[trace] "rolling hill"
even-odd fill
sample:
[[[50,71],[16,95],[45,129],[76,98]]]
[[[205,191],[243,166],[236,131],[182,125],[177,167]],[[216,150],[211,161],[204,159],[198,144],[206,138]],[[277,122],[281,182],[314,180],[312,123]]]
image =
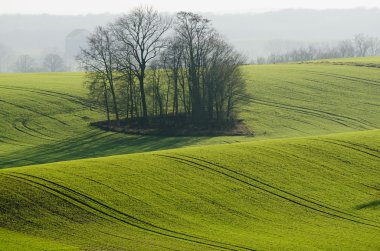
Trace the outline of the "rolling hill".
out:
[[[88,122],[104,119],[104,115],[95,109],[91,110],[85,101],[86,91],[82,83],[84,74],[78,73],[32,74],[2,74],[0,81],[0,115],[4,122],[0,124],[0,167],[9,167],[83,158],[105,156],[173,148],[195,145],[203,145],[280,138],[308,136],[362,130],[377,129],[380,122],[380,87],[380,72],[377,68],[346,65],[302,64],[285,64],[281,65],[246,66],[242,67],[247,79],[249,91],[253,97],[250,103],[244,106],[241,116],[257,137],[168,137],[123,135],[105,132],[88,126]],[[365,62],[376,62],[379,58],[371,58]]]
[[[2,74],[0,80],[0,166],[0,228],[0,250],[265,250],[380,250],[380,216],[380,129],[380,72],[376,66],[379,58],[366,58],[292,64],[249,66],[243,66],[252,100],[243,107],[242,117],[251,130],[255,132],[255,137],[178,137],[136,136],[105,132],[88,126],[88,122],[102,119],[102,113],[87,106],[81,73],[38,74]]]
[[[186,250],[379,250],[380,219],[379,168],[380,130],[293,139],[284,139],[191,148],[126,155],[6,169],[0,171],[0,181],[1,227],[35,237],[37,245],[43,239],[68,246],[86,250],[161,250],[165,249]]]

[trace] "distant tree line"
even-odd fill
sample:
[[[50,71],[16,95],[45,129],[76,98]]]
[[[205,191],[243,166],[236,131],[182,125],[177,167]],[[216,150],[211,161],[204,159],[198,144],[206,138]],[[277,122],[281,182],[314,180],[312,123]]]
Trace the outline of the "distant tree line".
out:
[[[302,48],[292,50],[286,53],[280,54],[274,53],[270,54],[267,58],[263,57],[257,58],[256,63],[261,64],[267,64],[289,62],[305,61],[314,60],[324,59],[339,58],[362,57],[369,56],[380,56],[380,40],[379,38],[367,36],[363,34],[358,34],[352,39],[344,40],[340,42],[335,46],[324,46],[320,47],[312,45]]]
[[[25,73],[30,72],[62,72],[67,70],[64,61],[60,55],[54,53],[50,53],[46,55],[42,58],[42,62],[38,62],[35,58],[28,54],[23,54],[18,56],[12,60],[9,60],[9,57],[12,57],[10,50],[0,46],[0,72],[4,71],[4,70],[16,72],[21,72]],[[9,62],[10,61],[14,61],[10,64],[5,66],[4,63],[5,61]]]
[[[239,66],[245,62],[244,57],[240,54],[229,44],[223,38],[212,26],[210,21],[197,14],[186,12],[178,12],[174,18],[165,16],[149,7],[139,7],[106,26],[100,26],[89,36],[87,49],[82,49],[77,58],[86,73],[86,84],[93,102],[104,107],[107,121],[127,119],[137,119],[143,124],[147,124],[151,118],[160,118],[164,121],[170,119],[184,119],[190,123],[198,125],[216,121],[220,123],[234,120],[238,111],[238,107],[246,95],[245,82]]]

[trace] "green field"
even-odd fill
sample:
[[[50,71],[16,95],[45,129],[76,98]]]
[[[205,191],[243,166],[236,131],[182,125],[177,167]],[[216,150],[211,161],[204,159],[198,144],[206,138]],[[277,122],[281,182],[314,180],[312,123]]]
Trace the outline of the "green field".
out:
[[[81,73],[31,74],[1,74],[0,79],[0,161],[0,229],[0,250],[233,250],[380,250],[380,234],[380,70],[372,65],[380,62],[380,58],[365,58],[294,64],[243,66],[252,100],[243,107],[242,118],[256,136],[222,137],[179,137],[137,136],[104,132],[89,126],[89,122],[103,119],[103,113],[86,105],[86,94]]]

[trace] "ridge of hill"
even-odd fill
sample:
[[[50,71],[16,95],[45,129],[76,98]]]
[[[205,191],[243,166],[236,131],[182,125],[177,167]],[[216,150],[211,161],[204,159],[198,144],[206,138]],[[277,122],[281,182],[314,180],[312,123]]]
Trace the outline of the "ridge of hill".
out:
[[[196,250],[331,250],[337,249],[350,250],[379,250],[380,216],[379,210],[380,202],[379,186],[380,130],[291,139],[281,139],[223,145],[206,146],[72,161],[0,170],[0,227],[27,236],[36,246],[42,239],[46,242],[86,250],[161,250],[165,249]],[[19,238],[7,241],[16,251]],[[43,250],[54,250],[53,246],[46,245]],[[6,243],[0,242],[0,249],[3,250]]]

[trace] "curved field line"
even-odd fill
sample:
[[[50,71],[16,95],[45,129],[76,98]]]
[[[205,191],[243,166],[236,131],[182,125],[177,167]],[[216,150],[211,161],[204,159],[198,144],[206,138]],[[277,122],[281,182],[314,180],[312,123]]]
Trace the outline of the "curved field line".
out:
[[[255,188],[264,192],[268,193],[285,200],[301,206],[321,213],[327,215],[352,222],[376,228],[380,228],[380,226],[371,224],[370,223],[362,222],[358,220],[352,219],[339,215],[335,213],[328,212],[303,203],[298,201],[293,198],[289,198],[285,196],[261,187],[256,184],[253,184],[242,179],[242,177],[256,182],[263,184],[262,182],[250,177],[243,174],[240,174],[237,172],[228,168],[219,166],[214,164],[213,165],[220,168],[231,172],[241,177],[235,177],[235,176],[209,167],[200,163],[180,157],[171,156],[160,154],[155,154],[156,156],[160,156],[166,158],[172,159],[179,162],[204,170],[198,167],[202,167],[212,172],[215,172],[234,180]],[[270,185],[265,185],[272,189],[280,191],[280,189],[275,188]],[[291,194],[285,191],[283,193],[290,195],[297,198],[297,196]]]
[[[134,239],[118,235],[109,233],[102,231],[98,231],[101,233],[105,235],[110,235],[108,236],[116,237],[121,239],[133,241],[137,241],[138,240]],[[176,249],[162,246],[160,245],[149,243],[143,242],[145,241],[139,241],[142,243],[146,245],[154,246],[155,247],[159,247],[161,249],[172,250],[181,251],[180,249]]]
[[[47,114],[42,112],[37,111],[25,106],[19,105],[3,100],[0,99],[0,102],[16,107],[20,109],[29,111],[33,113],[35,113],[41,116],[46,117],[53,120],[58,122],[64,125],[69,125],[63,121],[62,121]]]
[[[251,102],[256,103],[263,105],[271,106],[296,112],[317,117],[324,119],[333,121],[346,127],[352,128],[347,124],[343,122],[348,122],[350,121],[358,123],[360,127],[364,129],[373,128],[373,126],[369,125],[367,121],[362,121],[347,116],[335,114],[330,112],[322,111],[303,107],[285,104],[277,102],[263,100],[261,99],[253,98],[252,97]]]
[[[39,137],[27,131],[23,130],[17,126],[17,123],[20,123],[22,126],[22,121],[15,121],[12,123],[12,127],[16,130],[20,132],[28,135],[32,137],[33,137],[40,139],[44,139],[41,137]]]
[[[3,85],[0,85],[0,89],[4,89],[20,91],[25,91],[39,94],[47,96],[56,97],[75,103],[88,107],[88,106],[85,101],[85,99],[78,96],[70,95],[70,94],[52,91],[41,89],[36,88],[18,87],[11,87]]]
[[[252,101],[251,102],[263,105],[270,106],[287,110],[313,116],[317,117],[331,121],[335,122],[346,127],[352,128],[347,124],[346,124],[341,121],[346,121],[344,120],[334,119],[334,117],[327,116],[322,114],[317,113],[319,112],[314,112],[310,110],[304,109],[306,108],[301,108],[290,105],[283,104],[275,102],[266,101],[258,99],[252,99]]]
[[[20,142],[19,140],[15,139],[13,139],[9,137],[2,135],[0,135],[0,140],[5,143],[8,144],[21,146],[25,146],[29,145],[24,143],[25,142]],[[19,143],[14,143],[17,142]],[[9,142],[10,141],[12,142]]]
[[[86,208],[88,208],[100,214],[100,215],[93,213],[94,215],[102,218],[108,220],[105,216],[115,220],[120,223],[125,223],[130,226],[143,230],[168,237],[171,237],[177,239],[193,242],[210,246],[214,246],[211,244],[206,244],[202,242],[195,241],[175,236],[168,234],[162,233],[137,225],[119,217],[103,211],[83,201],[72,196],[66,194],[59,190],[50,187],[32,180],[17,176],[18,175],[4,174],[0,174],[0,175],[12,177],[19,181],[24,182],[28,184],[31,183],[35,185],[35,187],[42,187],[42,190],[51,194],[59,197],[76,206],[79,206],[69,201],[71,200]],[[223,247],[215,246],[222,249],[232,250],[236,249],[230,249]],[[79,207],[83,210],[84,208]],[[86,210],[87,212],[91,211]]]
[[[20,132],[39,139],[54,140],[49,136],[43,133],[28,126],[28,119],[17,119],[12,123],[12,127],[16,130]],[[18,127],[16,123],[20,123],[21,124],[23,128],[27,129],[28,130],[24,130]],[[41,135],[45,137],[40,137],[34,134]],[[30,133],[29,131],[34,132],[35,134]]]
[[[293,156],[294,158],[302,160],[313,165],[316,165],[322,167],[326,169],[333,170],[335,170],[323,164],[315,162],[313,162],[299,155],[293,154],[289,152],[284,150],[274,149],[267,147],[262,146],[262,148],[265,148],[269,154],[265,156],[270,157],[274,156],[270,154],[271,150],[274,154],[279,154],[284,156],[285,157]],[[330,209],[340,213],[360,219],[373,222],[376,223],[380,223],[380,222],[370,219],[365,218],[352,214],[348,212],[343,209],[327,204],[325,202],[315,199],[314,199],[310,201],[312,202],[310,203],[318,202],[316,204]],[[290,195],[294,196],[298,195],[292,194]],[[315,141],[322,141],[319,139]],[[307,199],[302,198],[306,201]],[[276,188],[277,189],[281,190],[282,189]],[[260,153],[264,155],[266,154]],[[340,157],[339,160],[341,160]]]
[[[319,203],[307,198],[295,194],[269,184],[247,175],[248,174],[238,172],[230,168],[228,168],[224,166],[201,159],[186,155],[179,155],[181,156],[203,162],[219,168],[228,170],[228,171],[236,173],[236,174],[244,177],[254,181],[263,185],[279,191],[302,200],[315,205],[321,207],[349,216],[359,219],[367,221],[371,221],[376,223],[378,222],[358,216],[352,214],[333,207],[334,206]],[[303,158],[303,160],[309,162],[307,163],[316,164],[312,162],[307,160],[308,159]],[[287,152],[283,151],[286,155],[286,156],[293,155]],[[297,157],[295,158],[300,158],[299,156],[295,155],[292,156]],[[278,149],[276,149],[276,152],[278,152]]]
[[[139,219],[133,216],[113,208],[99,201],[84,194],[64,186],[36,176],[20,173],[14,174],[0,174],[1,175],[23,180],[34,184],[48,190],[53,191],[61,196],[61,198],[67,198],[76,202],[83,206],[91,209],[101,214],[133,227],[153,233],[172,238],[217,248],[225,250],[232,250],[236,251],[243,250],[247,250],[254,251],[254,249],[222,242],[210,240],[206,238],[190,235],[172,230],[157,226],[151,223]],[[43,182],[50,184],[50,186],[42,183]],[[40,182],[33,180],[34,179],[40,180]],[[29,177],[27,178],[21,176],[23,176]],[[56,188],[50,187],[55,186]],[[95,206],[90,204],[95,204]]]
[[[357,146],[359,145],[352,144],[349,142],[338,140],[333,141],[331,140],[324,139],[320,139],[320,141],[336,145],[353,150],[357,151],[361,153],[363,153],[369,156],[377,158],[380,158],[380,155],[377,155],[363,150],[352,146]],[[337,143],[339,142],[344,142],[342,143]],[[370,150],[368,149],[364,148],[367,150]]]
[[[349,141],[339,140],[335,139],[335,141],[342,142],[347,143],[345,144],[353,145],[358,147],[363,148],[372,152],[374,152],[379,153],[379,157],[380,155],[380,149],[378,149],[372,148],[367,145],[358,143],[356,143]]]
[[[308,72],[314,74],[320,75],[322,76],[333,77],[339,79],[348,80],[350,81],[363,83],[378,86],[380,86],[380,81],[373,80],[362,78],[350,76],[337,74],[329,73],[325,73],[316,71],[308,70],[303,70],[304,72]]]
[[[69,173],[62,170],[56,170],[56,171],[64,174],[65,175],[72,175],[89,181],[102,186],[105,187],[106,187],[114,192],[124,195],[131,199],[147,205],[149,204],[147,203],[142,200],[138,199],[133,196],[115,188],[108,185],[104,183],[88,177],[74,173]]]

